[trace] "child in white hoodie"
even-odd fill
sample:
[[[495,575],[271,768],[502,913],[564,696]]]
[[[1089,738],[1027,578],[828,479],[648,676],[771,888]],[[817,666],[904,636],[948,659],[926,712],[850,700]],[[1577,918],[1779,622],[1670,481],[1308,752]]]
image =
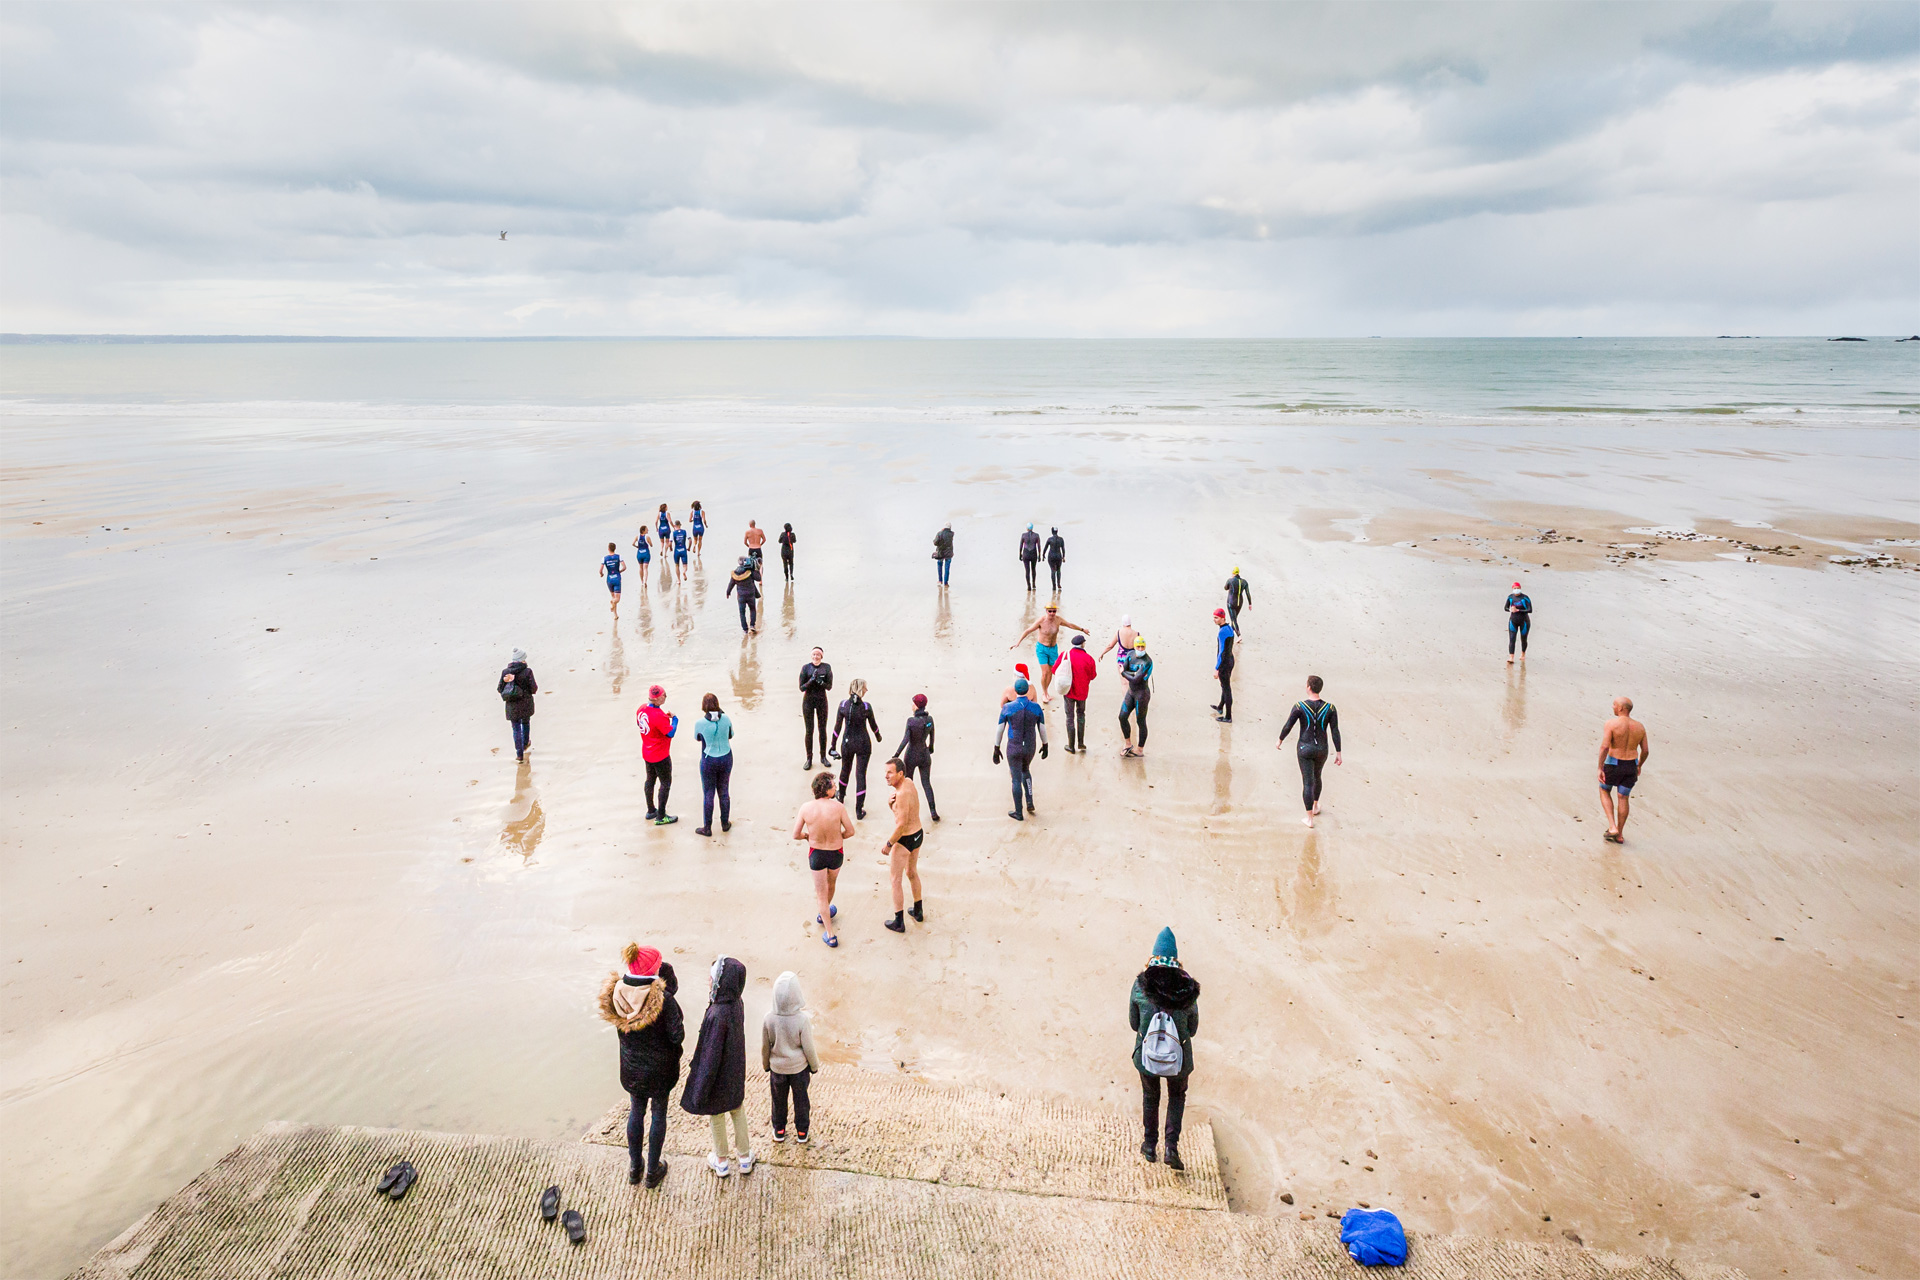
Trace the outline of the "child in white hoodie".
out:
[[[763,1024],[762,1051],[763,1068],[769,1072],[772,1098],[773,1141],[782,1142],[786,1140],[789,1093],[793,1101],[796,1142],[807,1143],[810,1119],[809,1078],[819,1067],[809,1016],[804,1012],[804,996],[796,975],[790,971],[781,973],[774,984],[774,1003]]]

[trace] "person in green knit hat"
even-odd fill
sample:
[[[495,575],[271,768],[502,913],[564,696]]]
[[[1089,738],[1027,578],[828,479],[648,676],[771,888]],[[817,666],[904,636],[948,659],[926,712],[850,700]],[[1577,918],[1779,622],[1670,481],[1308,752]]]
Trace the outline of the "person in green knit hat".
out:
[[[1161,929],[1148,962],[1131,987],[1128,1018],[1136,1037],[1132,1059],[1141,1079],[1144,1136],[1140,1151],[1149,1163],[1158,1159],[1161,1085],[1166,1085],[1165,1163],[1176,1171],[1185,1169],[1178,1151],[1189,1077],[1193,1069],[1192,1038],[1197,1031],[1200,985],[1180,965],[1174,932],[1168,927]]]

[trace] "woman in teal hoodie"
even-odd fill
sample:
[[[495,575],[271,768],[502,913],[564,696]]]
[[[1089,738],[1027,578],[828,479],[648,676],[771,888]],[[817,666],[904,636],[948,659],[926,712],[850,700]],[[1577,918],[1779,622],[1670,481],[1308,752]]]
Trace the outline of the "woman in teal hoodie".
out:
[[[1188,1080],[1194,1067],[1191,1040],[1197,1031],[1200,985],[1179,964],[1175,937],[1170,927],[1160,930],[1150,959],[1133,984],[1129,1004],[1129,1022],[1136,1035],[1133,1062],[1141,1078],[1144,1137],[1140,1152],[1151,1163],[1157,1158],[1161,1084],[1165,1080],[1167,1095],[1165,1138],[1165,1163],[1174,1170],[1184,1170],[1177,1146],[1182,1127]],[[1153,1034],[1156,1015],[1166,1013],[1178,1045],[1167,1042],[1169,1037]]]

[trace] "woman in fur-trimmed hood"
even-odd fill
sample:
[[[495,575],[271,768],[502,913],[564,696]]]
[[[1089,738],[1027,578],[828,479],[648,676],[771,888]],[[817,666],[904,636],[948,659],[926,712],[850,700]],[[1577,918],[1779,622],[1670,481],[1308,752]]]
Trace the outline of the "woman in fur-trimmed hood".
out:
[[[619,1037],[621,1086],[630,1094],[631,1107],[628,1125],[631,1183],[646,1175],[648,1187],[657,1187],[667,1172],[662,1157],[667,1104],[673,1087],[679,1081],[684,1037],[684,1019],[676,998],[677,979],[671,965],[662,961],[658,950],[629,943],[623,953],[626,970],[609,975],[599,995],[600,1015],[614,1026]],[[652,1115],[651,1142],[643,1141],[648,1113]],[[641,1152],[648,1154],[644,1167],[641,1162]]]

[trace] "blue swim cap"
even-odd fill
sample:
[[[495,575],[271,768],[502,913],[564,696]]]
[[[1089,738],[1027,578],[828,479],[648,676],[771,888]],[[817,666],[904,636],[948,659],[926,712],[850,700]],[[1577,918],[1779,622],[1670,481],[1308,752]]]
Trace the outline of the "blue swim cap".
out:
[[[1017,678],[1013,686],[1015,693],[1023,695],[1029,691],[1030,686],[1027,680],[1023,678]]]

